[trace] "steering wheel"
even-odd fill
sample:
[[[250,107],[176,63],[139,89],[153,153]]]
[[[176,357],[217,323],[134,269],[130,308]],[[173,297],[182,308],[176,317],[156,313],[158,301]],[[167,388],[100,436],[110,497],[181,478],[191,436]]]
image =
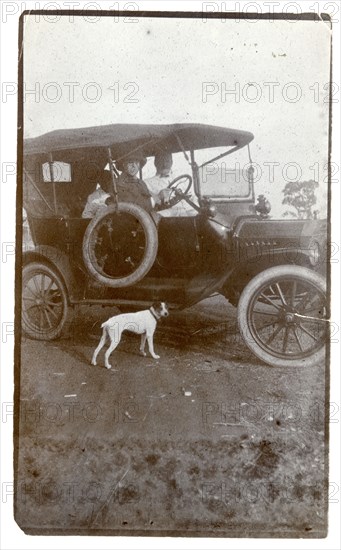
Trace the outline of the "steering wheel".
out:
[[[170,208],[178,203],[186,197],[192,185],[192,177],[187,174],[182,174],[174,179],[169,183],[167,188],[172,190],[168,201],[166,205],[165,203],[165,208]],[[188,182],[187,186],[185,190],[179,189],[177,188],[181,183],[187,180]],[[174,195],[172,198],[172,193]]]

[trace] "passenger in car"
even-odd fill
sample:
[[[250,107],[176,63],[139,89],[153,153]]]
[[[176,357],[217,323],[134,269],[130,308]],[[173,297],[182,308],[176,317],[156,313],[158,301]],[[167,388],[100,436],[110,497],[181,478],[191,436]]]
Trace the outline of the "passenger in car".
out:
[[[103,210],[107,205],[106,200],[112,196],[112,185],[110,172],[103,171],[102,173],[98,172],[97,176],[96,185],[95,191],[88,196],[86,204],[82,213],[82,218],[92,218]]]
[[[122,202],[131,202],[140,206],[150,213],[153,210],[155,205],[155,201],[144,181],[137,177],[139,171],[146,163],[146,157],[141,157],[137,153],[116,162],[116,167],[121,173],[118,178],[116,184],[118,196],[118,200]]]

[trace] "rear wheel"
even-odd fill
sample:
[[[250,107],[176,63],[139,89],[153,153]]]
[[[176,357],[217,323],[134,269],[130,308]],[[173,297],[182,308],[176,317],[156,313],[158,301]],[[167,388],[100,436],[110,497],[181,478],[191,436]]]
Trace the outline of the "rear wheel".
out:
[[[22,287],[22,328],[24,333],[31,338],[38,340],[51,340],[59,337],[67,319],[68,313],[68,304],[67,293],[63,282],[60,276],[51,267],[39,262],[35,262],[27,265],[23,268]]]
[[[326,294],[326,284],[324,279],[318,274],[304,267],[289,265],[283,265],[267,269],[253,278],[245,288],[240,298],[238,309],[238,318],[239,328],[246,344],[256,356],[270,365],[284,367],[290,366],[295,367],[312,366],[325,360],[325,344],[328,337],[328,328]]]

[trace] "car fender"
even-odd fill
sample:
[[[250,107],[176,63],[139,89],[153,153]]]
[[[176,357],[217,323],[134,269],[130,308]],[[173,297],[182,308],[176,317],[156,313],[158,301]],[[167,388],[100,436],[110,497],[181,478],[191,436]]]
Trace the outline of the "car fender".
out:
[[[62,278],[68,293],[68,297],[70,302],[79,300],[81,297],[83,285],[80,284],[75,275],[75,270],[72,265],[68,256],[61,250],[48,245],[40,245],[23,253],[23,265],[33,261],[41,261],[46,263],[53,268],[57,270]]]
[[[315,267],[311,262],[309,252],[310,251],[295,247],[290,248],[284,247],[273,249],[274,248],[250,249],[247,258],[243,257],[239,258],[235,265],[231,276],[233,277],[241,273],[252,273],[252,277],[264,270],[274,266],[291,264],[295,265],[299,265],[313,269]]]
[[[254,249],[247,258],[240,259],[235,264],[232,271],[224,283],[223,288],[223,293],[230,301],[233,305],[237,305],[241,293],[246,285],[256,276],[263,271],[272,267],[282,265],[299,265],[303,267],[309,268],[313,271],[318,271],[317,267],[312,265],[310,259],[309,252],[298,247],[290,249],[286,248],[269,249],[258,253]],[[226,272],[228,272],[229,266],[226,266]]]

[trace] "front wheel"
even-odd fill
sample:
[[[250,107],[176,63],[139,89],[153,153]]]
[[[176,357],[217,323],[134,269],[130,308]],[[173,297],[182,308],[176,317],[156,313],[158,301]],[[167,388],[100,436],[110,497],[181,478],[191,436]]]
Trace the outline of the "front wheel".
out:
[[[63,282],[59,275],[52,269],[43,263],[37,262],[26,265],[23,270],[22,281],[22,328],[24,333],[31,338],[38,340],[52,340],[59,337],[67,319],[68,313],[68,304],[67,293]]]
[[[246,344],[257,357],[272,366],[287,367],[293,367],[312,366],[319,363],[323,363],[325,359],[325,344],[328,337],[328,328],[326,294],[326,284],[324,279],[318,274],[304,267],[291,265],[283,265],[267,269],[253,278],[245,288],[240,298],[238,306],[238,322],[240,331]]]

